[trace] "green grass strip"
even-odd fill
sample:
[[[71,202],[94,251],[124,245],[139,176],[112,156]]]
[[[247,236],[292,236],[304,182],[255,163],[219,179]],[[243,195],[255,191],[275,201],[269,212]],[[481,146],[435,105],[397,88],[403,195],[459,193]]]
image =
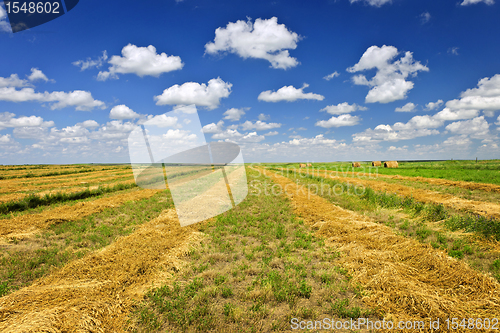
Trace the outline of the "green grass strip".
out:
[[[425,203],[420,202],[411,197],[405,197],[393,193],[381,192],[377,192],[366,186],[362,195],[354,195],[358,189],[352,184],[309,174],[301,174],[300,176],[294,171],[290,170],[286,171],[276,168],[269,169],[292,179],[308,180],[327,185],[333,189],[337,184],[344,189],[341,196],[356,197],[363,201],[372,207],[378,206],[386,208],[400,208],[410,213],[415,216],[423,216],[426,220],[435,222],[444,220],[444,224],[452,231],[461,230],[468,232],[474,232],[479,234],[486,238],[493,238],[500,241],[500,221],[492,217],[487,217],[469,212],[461,213],[448,209],[441,204]],[[352,205],[352,200],[348,200],[349,206],[342,205],[346,209],[360,210]]]
[[[0,297],[31,284],[37,279],[42,277],[72,261],[78,259],[91,252],[102,248],[110,244],[118,237],[131,234],[137,226],[157,217],[163,210],[173,208],[173,203],[169,191],[165,190],[157,193],[152,197],[136,201],[126,202],[118,207],[108,208],[101,212],[93,214],[76,221],[67,221],[51,226],[33,238],[19,239],[13,239],[11,243],[3,249],[4,255],[0,257]]]

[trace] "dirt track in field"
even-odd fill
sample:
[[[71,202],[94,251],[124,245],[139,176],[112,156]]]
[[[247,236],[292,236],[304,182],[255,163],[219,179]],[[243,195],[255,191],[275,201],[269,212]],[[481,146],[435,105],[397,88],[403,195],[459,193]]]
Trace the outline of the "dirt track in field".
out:
[[[418,201],[426,203],[442,204],[445,206],[459,210],[468,211],[489,217],[500,218],[500,204],[463,199],[449,194],[442,194],[437,192],[415,188],[408,186],[358,178],[349,177],[331,178],[331,175],[327,172],[315,172],[315,175],[329,179],[334,179],[348,182],[354,185],[361,185],[372,188],[373,190],[385,192],[395,193],[403,196],[415,198]]]
[[[434,249],[429,245],[422,244],[413,239],[397,235],[389,227],[372,222],[369,218],[333,205],[325,199],[308,192],[307,188],[299,185],[282,176],[271,173],[266,174],[284,189],[294,207],[294,211],[316,230],[318,235],[327,239],[327,244],[337,248],[344,254],[341,258],[344,267],[348,269],[353,278],[353,284],[360,283],[369,294],[362,299],[371,308],[378,309],[384,313],[387,320],[421,320],[427,318],[492,318],[500,314],[500,284],[491,277],[474,271],[466,263],[447,256],[445,252]]]
[[[155,190],[147,190],[139,189],[131,192],[120,194],[85,202],[80,202],[73,205],[66,205],[46,210],[40,213],[20,215],[9,219],[0,219],[0,237],[20,237],[26,233],[31,233],[36,230],[40,229],[44,229],[51,225],[67,221],[74,221],[95,213],[100,212],[107,208],[116,207],[128,201],[135,201],[151,197],[159,191]]]
[[[200,241],[204,236],[193,226],[181,228],[174,209],[163,211],[160,216],[141,226],[131,235],[120,238],[114,243],[79,260],[70,263],[60,270],[36,281],[33,285],[17,291],[0,299],[0,331],[16,333],[33,332],[121,332],[128,326],[127,321],[134,300],[139,300],[146,290],[152,286],[164,282],[171,276],[171,272],[180,269],[184,263],[180,258],[189,251],[190,247]]]

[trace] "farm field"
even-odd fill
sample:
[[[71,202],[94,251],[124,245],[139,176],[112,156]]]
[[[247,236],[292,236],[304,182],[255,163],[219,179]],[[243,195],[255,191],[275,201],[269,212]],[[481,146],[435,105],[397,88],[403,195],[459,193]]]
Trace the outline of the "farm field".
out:
[[[143,189],[135,185],[132,168],[122,165],[0,166],[0,332],[250,332],[291,331],[291,320],[353,320],[429,322],[429,318],[443,322],[448,318],[496,318],[500,312],[500,161],[446,161],[442,162],[403,162],[398,169],[370,168],[352,168],[349,163],[314,163],[309,168],[299,168],[299,164],[250,164],[246,166],[249,192],[245,200],[233,209],[208,220],[185,227],[180,226],[169,189]],[[196,176],[191,169],[181,169],[175,177],[180,184]],[[459,326],[455,332],[471,330]]]
[[[372,167],[371,162],[360,162],[361,166],[361,171],[370,172],[370,167],[372,172],[376,172],[381,175],[396,175],[412,177],[418,177],[443,179],[500,185],[500,169],[499,171],[500,160],[474,161],[476,160],[451,160],[449,161],[411,162],[399,162],[399,168],[394,168]],[[351,162],[339,162],[335,163],[313,163],[316,168],[326,167],[328,169],[341,171],[351,167]],[[298,164],[279,164],[280,166],[295,165],[299,165]],[[272,166],[277,164],[266,164],[264,165]]]

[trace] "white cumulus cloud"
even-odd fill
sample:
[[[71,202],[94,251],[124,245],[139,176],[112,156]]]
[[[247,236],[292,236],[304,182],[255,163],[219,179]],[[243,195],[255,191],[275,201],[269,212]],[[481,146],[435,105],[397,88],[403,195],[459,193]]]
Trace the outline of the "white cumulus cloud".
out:
[[[122,140],[127,138],[131,131],[135,129],[137,125],[131,122],[125,122],[125,123],[121,120],[113,120],[103,125],[96,131],[90,133],[89,138],[100,141],[103,140]],[[162,124],[161,116],[157,116],[161,119],[157,119],[158,123]]]
[[[401,107],[396,108],[395,111],[396,112],[411,112],[415,111],[416,105],[414,103],[410,102]]]
[[[443,100],[440,99],[436,102],[430,102],[426,104],[426,108],[424,108],[428,111],[433,110],[438,108],[444,103]]]
[[[13,129],[13,134],[16,138],[29,139],[46,139],[48,135],[48,131],[47,127],[17,127]]]
[[[364,142],[391,141],[406,140],[424,136],[440,134],[437,128],[444,126],[447,121],[454,122],[446,126],[446,131],[450,132],[458,135],[447,139],[447,143],[454,139],[459,139],[465,142],[470,142],[470,138],[474,139],[495,140],[489,132],[489,125],[485,118],[487,116],[493,116],[495,111],[500,110],[500,73],[490,78],[484,78],[479,81],[476,88],[468,89],[460,94],[461,99],[456,99],[446,102],[444,109],[433,115],[416,116],[412,118],[406,123],[398,122],[391,126],[382,124],[378,126],[373,130],[369,129],[353,135],[353,142]],[[440,100],[426,104],[426,109],[431,110],[436,109],[444,103]],[[500,117],[499,117],[496,124],[500,126]],[[482,110],[485,116],[479,116]]]
[[[169,140],[195,140],[198,138],[195,134],[188,131],[177,129],[169,129],[166,133],[162,135],[162,138]]]
[[[493,5],[495,3],[494,0],[465,0],[460,4],[463,6],[469,5],[476,4],[483,2],[488,5]]]
[[[11,32],[12,34],[12,29],[10,24],[7,21],[7,14],[5,10],[4,11],[3,6],[0,5],[0,31],[5,32]]]
[[[254,123],[250,121],[246,121],[245,123],[241,124],[243,130],[250,130],[254,129],[257,131],[268,130],[276,128],[279,128],[283,125],[280,123],[267,123],[259,120]]]
[[[245,110],[248,110],[248,108],[245,109],[241,108],[231,108],[224,112],[223,115],[225,116],[224,119],[232,121],[239,121],[244,114],[245,116]]]
[[[332,139],[329,139],[325,138],[323,134],[320,134],[315,137],[311,138],[296,138],[292,140],[291,140],[287,143],[283,142],[279,147],[284,145],[282,144],[287,144],[293,146],[304,146],[310,148],[320,146],[320,149],[324,149],[336,143],[336,140]]]
[[[11,74],[10,77],[4,78],[5,77],[0,77],[0,88],[7,87],[23,87],[31,85],[27,82],[27,80],[20,79],[17,74]]]
[[[396,130],[410,130],[417,129],[438,128],[444,125],[444,121],[433,116],[424,115],[422,116],[416,116],[410,119],[407,123],[397,122],[392,127]]]
[[[223,129],[224,121],[220,120],[217,124],[213,123],[208,124],[204,126],[203,127],[202,129],[204,133],[208,134],[219,133],[223,131]]]
[[[13,87],[0,88],[0,101],[21,102],[44,102],[53,103],[49,106],[52,110],[65,108],[66,107],[75,107],[76,110],[83,111],[87,111],[96,108],[104,109],[106,107],[104,102],[94,99],[89,91],[85,91],[77,90],[70,92],[57,91],[53,92],[46,92],[42,93],[36,92],[31,88],[25,88],[18,90]]]
[[[100,68],[108,58],[106,49],[102,55],[95,60],[90,59],[92,58],[87,58],[87,60],[79,60],[72,63],[74,65],[81,68],[79,70],[83,71],[87,69],[95,67],[96,68]]]
[[[13,143],[13,141],[10,135],[11,134],[8,134],[0,136],[0,144],[8,144]]]
[[[34,86],[30,82],[38,81],[36,80],[50,81],[54,82],[54,80],[49,80],[45,74],[40,70],[36,68],[31,68],[31,74],[28,76],[28,80],[22,79],[21,80],[17,74],[11,74],[10,77],[0,77],[0,88],[8,87],[13,88],[30,87]]]
[[[350,3],[353,3],[363,1],[367,4],[371,6],[377,7],[381,7],[383,5],[387,3],[392,3],[392,0],[350,0]]]
[[[99,124],[94,120],[87,120],[81,123],[76,124],[79,125],[85,128],[92,128],[99,127]]]
[[[47,76],[40,70],[38,68],[31,68],[31,74],[28,76],[28,78],[31,82],[33,82],[38,80],[42,80],[46,82],[49,81],[49,79],[47,78]],[[53,80],[50,80],[50,81],[53,81]]]
[[[258,120],[263,121],[265,121],[269,119],[270,117],[270,115],[267,115],[262,113],[258,115]]]
[[[238,139],[238,141],[242,142],[246,142],[255,143],[265,140],[265,136],[263,135],[258,135],[257,132],[251,132]]]
[[[165,53],[157,54],[156,49],[152,44],[147,47],[138,47],[132,44],[129,44],[122,49],[122,56],[113,55],[108,62],[111,65],[108,70],[99,72],[97,78],[99,80],[104,81],[110,78],[118,78],[118,74],[135,74],[140,77],[147,76],[159,77],[163,73],[181,69],[184,65],[179,56],[169,56]]]
[[[138,118],[141,116],[125,105],[121,104],[123,105],[118,105],[113,107],[110,111],[109,118],[112,119],[133,119]]]
[[[446,51],[449,53],[455,55],[459,55],[458,51],[459,47],[451,47]]]
[[[277,102],[284,101],[291,102],[296,101],[300,99],[315,100],[323,100],[324,96],[318,94],[310,93],[305,93],[302,91],[310,85],[304,84],[302,88],[298,89],[292,86],[285,86],[274,92],[270,90],[264,91],[259,94],[258,100],[269,102]]]
[[[431,18],[431,14],[429,12],[425,12],[420,15],[421,23],[423,24],[428,23]]]
[[[15,114],[7,112],[3,112],[5,113],[0,113],[0,130],[7,128],[30,127],[50,127],[54,126],[54,121],[45,121],[42,117],[31,115],[33,116],[21,116],[16,119]]]
[[[196,113],[197,111],[196,105],[192,104],[190,105],[178,105],[174,106],[173,110],[177,113],[192,114]]]
[[[321,127],[325,128],[338,127],[349,126],[353,126],[358,124],[360,120],[360,118],[356,116],[352,116],[349,114],[343,114],[337,117],[333,116],[328,120],[317,121],[315,125]]]
[[[219,106],[221,98],[227,98],[231,92],[232,83],[225,83],[222,79],[218,78],[216,79],[211,79],[208,83],[208,85],[195,82],[187,82],[181,85],[176,84],[164,90],[162,94],[154,97],[157,105],[186,105],[193,104],[199,107],[205,107],[210,110],[217,108]]]
[[[55,128],[51,128],[50,135],[61,138],[70,138],[83,137],[87,138],[90,132],[85,128],[79,125],[76,125],[72,126],[68,126],[59,130]]]
[[[379,125],[373,129],[369,128],[362,132],[353,134],[353,143],[371,143],[383,141],[390,141],[394,142],[402,140],[408,140],[420,137],[439,134],[439,131],[434,129],[420,128],[417,129],[413,128],[401,129],[397,130],[393,128],[389,125]]]
[[[430,70],[419,62],[414,60],[412,52],[406,52],[404,56],[398,60],[392,61],[398,54],[398,50],[393,46],[389,46],[383,45],[382,47],[374,46],[369,47],[362,56],[357,64],[351,67],[347,68],[347,72],[354,73],[372,69],[376,69],[377,71],[374,77],[370,80],[360,74],[352,77],[353,83],[357,85],[365,85],[371,87],[365,99],[365,103],[387,103],[399,100],[405,99],[408,92],[414,86],[413,82],[405,80],[410,76],[415,77],[419,71],[426,71]]]
[[[235,129],[226,129],[226,130],[219,133],[214,134],[212,137],[212,139],[217,139],[221,140],[228,139],[234,140],[244,136],[244,135],[240,133]]]
[[[490,78],[486,77],[478,81],[477,88],[468,89],[464,92],[461,93],[460,97],[464,98],[465,97],[474,97],[478,96],[483,97],[500,97],[500,74],[497,74]]]
[[[160,115],[157,115],[152,117],[148,119],[148,125],[150,125],[162,128],[167,127],[173,127],[177,125],[178,118],[174,116],[167,116],[164,114]]]
[[[346,102],[342,103],[340,103],[336,105],[329,105],[319,111],[325,111],[330,114],[335,115],[345,114],[353,112],[360,110],[363,111],[367,110],[367,108],[362,106],[360,106],[354,103],[351,105]]]
[[[446,126],[446,130],[450,131],[451,133],[465,135],[471,135],[472,138],[482,138],[489,133],[489,128],[490,124],[484,119],[484,115],[480,117],[477,117],[473,119],[469,120],[454,122]]]
[[[334,78],[339,76],[340,74],[336,71],[322,78],[328,81]]]
[[[471,109],[451,110],[453,109],[448,108],[444,108],[444,109],[433,116],[434,120],[435,119],[446,121],[450,121],[466,119],[470,119],[478,116],[479,114],[479,110]]]
[[[454,99],[447,102],[444,109],[436,114],[435,117],[440,119],[453,121],[456,120],[471,119],[477,117],[482,110],[487,116],[494,116],[494,112],[500,109],[500,74],[497,74],[490,78],[484,78],[479,81],[476,88],[468,89],[460,94],[461,99]]]
[[[295,49],[300,38],[297,33],[289,31],[285,25],[277,23],[277,17],[273,17],[269,19],[256,19],[254,25],[249,19],[247,22],[240,20],[234,23],[230,21],[226,27],[220,27],[216,29],[214,42],[210,42],[205,45],[205,52],[209,54],[217,54],[227,52],[236,54],[245,59],[249,58],[264,59],[270,62],[272,68],[286,69],[297,66],[300,63],[294,58],[289,55],[288,49]]]

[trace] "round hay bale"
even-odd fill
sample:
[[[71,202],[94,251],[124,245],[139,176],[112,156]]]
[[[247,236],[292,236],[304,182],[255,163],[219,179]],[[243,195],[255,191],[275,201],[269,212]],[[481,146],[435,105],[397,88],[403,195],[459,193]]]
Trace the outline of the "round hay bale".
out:
[[[372,164],[372,166],[377,167],[382,166],[382,162],[380,161],[373,161]]]
[[[384,162],[384,167],[387,168],[398,168],[398,162],[396,161],[386,161],[388,162]]]
[[[352,167],[361,167],[361,164],[358,162],[353,162],[352,165]]]

